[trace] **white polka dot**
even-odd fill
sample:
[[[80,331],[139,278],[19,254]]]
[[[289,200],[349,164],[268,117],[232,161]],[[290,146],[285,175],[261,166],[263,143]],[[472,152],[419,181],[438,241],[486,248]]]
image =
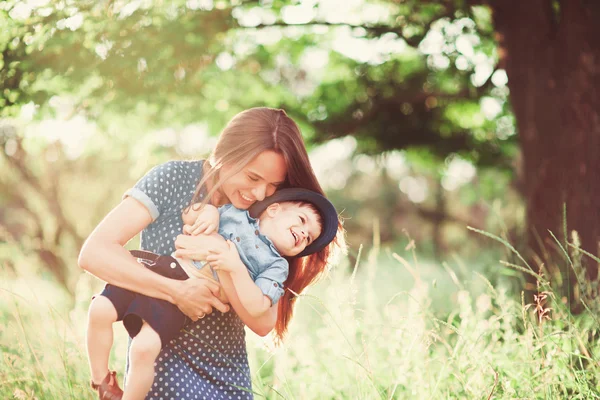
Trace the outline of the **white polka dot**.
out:
[[[186,328],[193,336],[183,333],[169,343],[162,351],[156,363],[156,378],[153,383],[153,390],[146,398],[153,400],[163,399],[173,400],[182,398],[198,400],[207,398],[223,399],[232,397],[242,399],[253,398],[246,390],[236,389],[233,385],[251,389],[251,382],[245,346],[243,324],[234,313],[214,313]],[[141,248],[161,254],[170,254],[174,249],[174,239],[182,229],[181,211],[189,204],[195,191],[200,171],[200,162],[174,161],[162,165],[155,168],[137,183],[136,187],[145,193],[159,210],[159,217],[142,232]],[[199,371],[204,371],[211,377],[209,382]],[[220,334],[219,329],[226,334]]]

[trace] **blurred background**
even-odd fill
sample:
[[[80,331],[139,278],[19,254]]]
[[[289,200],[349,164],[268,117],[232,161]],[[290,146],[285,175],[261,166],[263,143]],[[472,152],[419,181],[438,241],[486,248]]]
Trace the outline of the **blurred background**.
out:
[[[103,284],[76,267],[79,249],[93,228],[131,186],[152,167],[169,160],[205,158],[228,119],[248,107],[263,106],[282,108],[300,125],[318,179],[344,218],[349,250],[333,267],[330,275],[302,300],[287,345],[276,349],[266,340],[248,335],[256,397],[282,398],[509,398],[542,393],[545,399],[598,395],[596,304],[600,226],[600,181],[591,177],[600,167],[600,97],[600,49],[597,42],[600,7],[596,3],[554,0],[529,2],[352,0],[244,1],[183,0],[95,1],[8,0],[0,3],[0,321],[0,393],[6,398],[90,398],[83,341],[88,300]],[[127,339],[124,330],[118,334],[113,366],[122,372]],[[564,332],[555,339],[545,341],[544,330]],[[543,327],[553,307],[552,323],[568,325]]]

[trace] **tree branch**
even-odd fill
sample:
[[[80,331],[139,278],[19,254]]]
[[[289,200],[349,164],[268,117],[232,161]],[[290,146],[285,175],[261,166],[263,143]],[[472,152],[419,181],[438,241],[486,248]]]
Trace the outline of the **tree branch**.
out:
[[[24,160],[25,154],[24,150],[22,150],[21,139],[15,138],[19,149],[17,157],[5,157],[10,165],[19,173],[23,181],[36,191],[45,202],[47,206],[56,219],[59,226],[60,226],[72,236],[77,246],[81,246],[83,243],[83,239],[78,233],[74,226],[66,218],[59,202],[56,184],[51,188],[49,193],[43,188],[40,182],[27,167]]]
[[[23,212],[29,216],[34,226],[34,233],[28,236],[36,239],[32,245],[23,249],[25,254],[34,252],[42,262],[42,265],[52,273],[60,284],[72,295],[72,291],[68,284],[68,278],[66,262],[56,254],[58,251],[58,243],[51,240],[46,240],[44,233],[42,218],[28,206],[26,198],[19,191],[15,191],[13,186],[0,182],[0,188],[5,191],[11,194],[14,205],[7,208],[10,209],[17,209]],[[12,227],[5,223],[0,217],[0,238],[6,235],[6,239],[17,244],[21,244],[17,248],[23,248],[23,242],[20,240],[24,233],[20,231],[19,227]],[[62,230],[59,225],[58,231]]]
[[[295,24],[291,24],[281,21],[277,21],[271,24],[261,24],[254,26],[249,26],[237,25],[236,28],[243,29],[261,29],[273,27],[308,27],[313,26],[336,27],[345,27],[353,29],[358,28],[365,29],[367,32],[372,33],[377,36],[380,36],[386,33],[394,33],[401,37],[403,32],[401,27],[392,27],[388,25],[356,25],[342,22],[338,23],[334,23],[325,21],[313,21],[305,23]]]
[[[448,17],[453,18],[456,9],[450,6],[450,2],[446,2],[446,8],[444,12],[430,19],[423,27],[423,34],[409,37],[404,37],[404,28],[400,26],[392,26],[385,24],[379,24],[371,25],[367,24],[361,25],[356,25],[344,22],[312,21],[305,23],[295,24],[291,24],[281,21],[277,21],[271,24],[259,24],[255,26],[244,26],[237,24],[236,28],[241,29],[262,29],[272,27],[308,27],[313,26],[336,27],[345,27],[353,29],[358,28],[364,29],[369,33],[371,37],[378,37],[388,33],[393,33],[405,40],[408,45],[412,47],[417,47],[427,33],[434,22],[440,19]]]

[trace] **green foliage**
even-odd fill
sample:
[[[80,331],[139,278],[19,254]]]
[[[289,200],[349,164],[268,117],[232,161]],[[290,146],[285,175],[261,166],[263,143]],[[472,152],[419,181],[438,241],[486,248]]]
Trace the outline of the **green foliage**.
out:
[[[451,210],[442,209],[449,239],[460,243],[474,200],[504,191],[512,182],[512,160],[516,152],[515,122],[507,103],[508,91],[501,79],[497,85],[479,69],[495,65],[497,58],[487,7],[468,7],[464,2],[370,1],[355,4],[347,22],[325,2],[233,1],[202,2],[190,1],[107,2],[81,1],[26,3],[13,0],[0,3],[0,83],[0,166],[4,172],[0,178],[0,239],[10,244],[10,255],[1,256],[2,262],[27,257],[38,271],[49,271],[70,291],[74,291],[77,253],[86,236],[108,210],[117,203],[124,190],[152,166],[172,158],[200,158],[210,150],[211,140],[235,113],[252,106],[284,107],[301,127],[309,149],[338,137],[354,136],[356,152],[375,156],[402,148],[410,164],[410,178],[417,178],[430,189],[422,208],[408,200],[399,187],[401,177],[373,171],[366,174],[356,171],[347,186],[328,189],[351,219],[347,224],[355,243],[363,243],[374,217],[382,221],[384,242],[400,241],[401,229],[439,220],[433,196],[450,159],[456,155],[479,167],[501,168],[488,176],[502,176],[503,187],[494,186],[494,177],[447,195]],[[205,146],[192,153],[182,138],[191,135]],[[499,110],[487,115],[482,104],[490,98]],[[486,217],[477,218],[479,228],[485,228]],[[520,205],[512,196],[508,208]],[[76,128],[61,133],[65,123]],[[359,193],[369,187],[368,197]]]
[[[77,105],[77,112],[104,124],[116,114],[139,115],[147,127],[182,125],[206,120],[212,133],[216,133],[226,118],[215,113],[215,107],[229,116],[235,111],[255,105],[284,106],[293,116],[315,126],[307,136],[316,141],[352,134],[360,140],[358,150],[370,153],[414,147],[430,147],[441,161],[451,153],[471,153],[473,162],[486,166],[505,162],[515,145],[512,141],[497,145],[495,122],[507,114],[506,110],[488,119],[483,117],[479,100],[483,96],[490,96],[504,102],[507,94],[495,91],[493,84],[479,82],[473,85],[472,79],[481,79],[483,65],[494,65],[497,60],[489,10],[481,6],[469,7],[463,2],[431,3],[411,2],[368,2],[354,6],[356,15],[369,10],[383,16],[355,24],[328,21],[332,14],[325,3],[316,2],[310,9],[316,14],[300,23],[288,21],[292,12],[302,13],[310,10],[299,3],[221,1],[212,4],[180,1],[120,4],[83,1],[66,5],[60,2],[27,8],[15,1],[4,2],[0,16],[5,28],[0,38],[2,96],[2,116],[18,115],[21,105],[32,103],[40,107],[39,118],[52,111],[47,102],[56,94],[70,94]],[[312,66],[311,51],[320,51],[328,60],[320,69]],[[363,55],[352,49],[353,44],[364,47]]]

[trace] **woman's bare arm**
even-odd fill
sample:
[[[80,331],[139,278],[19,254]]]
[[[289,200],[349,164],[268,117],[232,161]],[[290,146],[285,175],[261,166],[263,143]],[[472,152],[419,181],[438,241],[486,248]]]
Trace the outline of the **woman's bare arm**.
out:
[[[265,336],[274,329],[277,318],[277,304],[273,305],[263,314],[257,317],[252,316],[242,305],[236,291],[230,274],[225,272],[217,272],[222,286],[228,297],[229,302],[245,325],[254,332],[260,336]]]
[[[225,272],[217,272],[219,277],[220,282],[228,298],[231,305],[245,325],[257,334],[261,336],[265,336],[274,328],[277,317],[277,305],[270,307],[268,311],[258,317],[253,317],[243,306],[239,298],[229,273]],[[226,249],[228,247],[224,238],[217,234],[210,235],[199,235],[195,236],[179,235],[176,240],[176,256],[179,257],[197,260],[205,260],[209,250],[219,247]]]
[[[149,270],[137,262],[123,246],[153,221],[146,207],[131,197],[127,197],[107,215],[90,235],[83,246],[79,256],[79,263],[80,267],[108,283],[152,297],[169,301],[177,306],[186,314],[192,318],[196,316],[212,312],[212,306],[224,312],[228,311],[228,307],[219,301],[215,296],[219,289],[217,285],[206,280],[194,280],[180,281],[166,278]]]

